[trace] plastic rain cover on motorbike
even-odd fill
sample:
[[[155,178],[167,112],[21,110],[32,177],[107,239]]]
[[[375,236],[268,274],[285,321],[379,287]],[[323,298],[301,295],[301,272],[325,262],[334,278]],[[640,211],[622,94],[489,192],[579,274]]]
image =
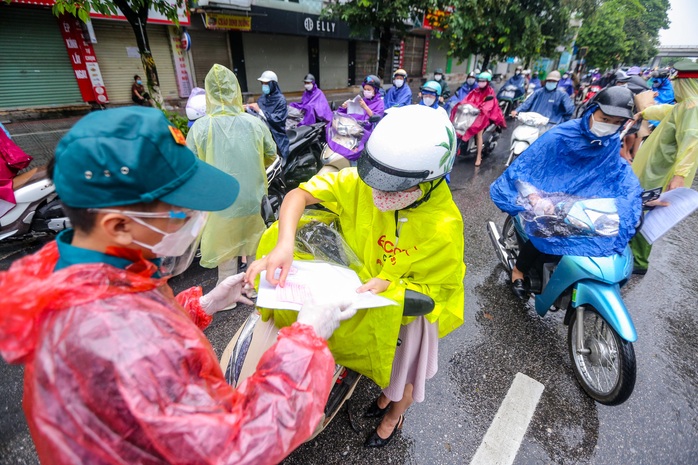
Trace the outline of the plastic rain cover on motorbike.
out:
[[[336,112],[333,115],[331,124],[327,127],[327,143],[332,150],[349,159],[357,159],[362,151],[368,135],[371,132],[365,130],[362,122],[356,120],[354,117]]]
[[[276,156],[276,146],[269,130],[261,120],[245,113],[242,104],[242,94],[235,73],[220,65],[214,65],[205,80],[207,103],[207,115],[197,120],[190,130],[187,139],[187,146],[201,159],[236,178],[240,185],[240,192],[234,204],[222,211],[212,213],[204,230],[201,244],[202,266],[211,268],[238,256],[255,254],[257,245],[265,227],[260,211],[261,200],[267,192],[267,179],[264,165],[272,163]]]
[[[517,114],[517,120],[521,122],[526,125],[533,126],[544,126],[548,124],[549,118],[535,112],[521,112]]]
[[[643,111],[643,118],[651,120],[662,120],[660,124],[645,141],[638,152],[633,162],[632,168],[639,178],[643,188],[648,189],[659,187],[666,187],[674,176],[678,175],[685,178],[685,186],[690,187],[693,182],[698,164],[698,79],[675,79],[674,84],[675,96],[678,103],[674,105],[663,105],[651,106]]]
[[[418,207],[400,212],[400,233],[397,241],[395,211],[382,212],[373,205],[372,189],[359,179],[356,168],[346,168],[339,172],[316,176],[299,187],[322,201],[322,205],[336,213],[314,212],[310,218],[328,223],[340,218],[342,238],[364,264],[357,272],[363,283],[376,276],[392,283],[381,295],[400,304],[363,311],[340,325],[328,342],[337,363],[365,375],[382,387],[388,385],[400,326],[414,321],[415,317],[402,317],[405,290],[409,289],[429,295],[435,302],[434,310],[424,317],[431,323],[438,321],[439,336],[443,337],[462,324],[464,307],[463,222],[446,184],[442,183],[432,191],[430,199]],[[273,315],[276,326],[283,327],[294,322],[298,312],[262,310],[264,320]],[[274,224],[264,235],[259,246],[258,257],[268,253],[277,244],[278,224]],[[299,224],[299,229],[303,229],[308,220],[308,210]],[[422,183],[419,188],[425,193],[429,183]],[[295,258],[310,257],[296,252]]]
[[[529,183],[516,182],[519,193],[517,203],[526,209],[518,214],[527,236],[539,237],[602,236],[617,236],[620,222],[615,199],[610,198],[599,198],[587,199],[560,193],[550,193],[538,190]]]
[[[226,383],[211,344],[182,307],[189,309],[199,304],[200,286],[180,293],[175,299],[163,280],[101,264],[73,265],[54,272],[59,253],[54,241],[35,254],[16,261],[7,272],[0,273],[0,353],[10,363],[25,363],[24,411],[41,462],[59,465],[79,463],[92,464],[276,464],[310,436],[322,417],[335,365],[325,343],[309,327],[298,325],[283,329],[276,344],[261,357],[257,372],[236,390]]]
[[[294,129],[298,127],[305,116],[305,110],[288,105],[288,115],[286,121],[286,131]]]
[[[522,182],[530,184],[539,191],[586,199],[614,199],[619,222],[617,235],[553,235],[546,237],[531,236],[531,241],[542,252],[555,255],[606,256],[622,252],[635,232],[642,208],[641,199],[642,189],[629,164],[619,156],[620,140],[617,134],[600,138],[589,131],[590,114],[597,109],[595,104],[579,119],[563,123],[546,132],[515,160],[512,164],[490,187],[491,198],[500,209],[513,216],[527,210],[520,201],[520,196],[517,186]]]
[[[465,104],[457,107],[453,120],[453,124],[457,134],[460,136],[464,135],[467,130],[473,123],[481,111],[469,104]]]

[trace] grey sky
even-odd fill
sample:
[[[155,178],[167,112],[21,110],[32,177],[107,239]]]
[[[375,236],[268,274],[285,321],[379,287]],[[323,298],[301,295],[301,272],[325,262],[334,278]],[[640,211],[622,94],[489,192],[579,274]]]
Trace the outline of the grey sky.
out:
[[[698,0],[670,0],[671,8],[668,14],[671,23],[669,29],[660,31],[659,36],[661,45],[691,45],[698,46]]]

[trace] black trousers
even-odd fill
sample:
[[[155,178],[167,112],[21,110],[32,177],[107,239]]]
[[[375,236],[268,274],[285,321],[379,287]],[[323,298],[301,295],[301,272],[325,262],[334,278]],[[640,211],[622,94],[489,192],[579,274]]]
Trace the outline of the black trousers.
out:
[[[532,243],[531,241],[524,241],[519,238],[519,253],[517,258],[516,267],[525,274],[527,274],[538,259],[545,255],[537,249]]]

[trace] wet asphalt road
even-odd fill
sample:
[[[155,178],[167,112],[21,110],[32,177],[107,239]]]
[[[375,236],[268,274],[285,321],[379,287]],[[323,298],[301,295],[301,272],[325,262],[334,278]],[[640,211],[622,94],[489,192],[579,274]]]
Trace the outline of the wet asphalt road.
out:
[[[389,446],[381,450],[364,450],[363,441],[377,423],[361,418],[362,412],[379,393],[379,388],[363,378],[348,405],[358,432],[351,428],[348,412],[341,412],[318,438],[302,446],[285,460],[284,464],[375,464],[396,463],[437,465],[469,463],[494,417],[517,372],[521,372],[546,386],[515,460],[514,464],[698,464],[698,315],[696,309],[698,278],[695,273],[698,253],[694,245],[698,214],[688,218],[654,246],[650,270],[644,278],[634,276],[622,292],[639,334],[635,347],[638,369],[635,392],[622,406],[607,407],[590,400],[576,383],[566,348],[567,329],[562,323],[562,312],[541,318],[513,298],[507,287],[507,275],[498,263],[486,233],[485,222],[491,219],[501,225],[504,217],[489,200],[488,186],[502,171],[510,130],[504,133],[496,153],[475,170],[472,160],[457,161],[452,177],[453,196],[464,217],[466,277],[465,324],[440,342],[439,373],[427,384],[427,399],[408,410],[404,427]],[[21,412],[21,368],[0,363],[0,464],[33,464],[38,462]],[[242,307],[218,316],[206,332],[219,355],[251,309]],[[193,266],[189,272],[171,282],[176,291],[202,281],[207,288],[214,284],[214,273]],[[0,266],[5,269],[13,259],[38,247],[41,241],[0,246]]]

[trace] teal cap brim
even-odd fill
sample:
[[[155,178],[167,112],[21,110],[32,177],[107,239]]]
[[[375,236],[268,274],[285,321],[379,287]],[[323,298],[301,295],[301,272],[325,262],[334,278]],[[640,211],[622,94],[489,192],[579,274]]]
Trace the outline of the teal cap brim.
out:
[[[159,198],[159,200],[178,207],[203,211],[218,211],[226,209],[234,203],[237,198],[240,189],[238,181],[230,175],[203,161],[196,159],[197,169],[189,179],[173,191]]]

